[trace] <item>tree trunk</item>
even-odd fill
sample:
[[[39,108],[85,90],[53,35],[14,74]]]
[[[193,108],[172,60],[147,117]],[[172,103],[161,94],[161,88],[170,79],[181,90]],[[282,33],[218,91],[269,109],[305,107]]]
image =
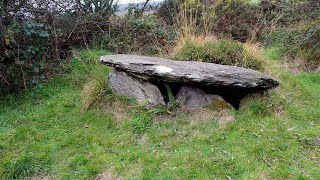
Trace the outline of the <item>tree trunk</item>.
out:
[[[143,14],[147,5],[150,0],[146,0],[143,6],[140,11],[140,15],[144,15]]]

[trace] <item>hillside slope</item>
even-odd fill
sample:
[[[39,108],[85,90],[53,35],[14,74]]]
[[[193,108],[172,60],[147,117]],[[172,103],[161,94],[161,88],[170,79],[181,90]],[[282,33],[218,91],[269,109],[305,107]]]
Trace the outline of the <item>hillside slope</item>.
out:
[[[303,73],[295,75],[284,72],[279,59],[269,57],[267,72],[279,79],[281,83],[280,87],[265,94],[246,98],[240,110],[227,112],[236,119],[222,127],[214,116],[206,115],[212,113],[204,110],[202,116],[198,117],[189,113],[173,110],[169,113],[162,109],[147,111],[133,104],[129,100],[117,97],[111,94],[105,82],[109,69],[97,63],[98,56],[108,53],[104,51],[89,50],[80,52],[74,59],[68,74],[62,75],[39,87],[34,91],[26,93],[22,96],[10,96],[0,98],[0,177],[5,179],[32,178],[67,179],[91,179],[102,173],[114,178],[157,179],[320,179],[320,147],[319,143],[320,133],[320,73]]]

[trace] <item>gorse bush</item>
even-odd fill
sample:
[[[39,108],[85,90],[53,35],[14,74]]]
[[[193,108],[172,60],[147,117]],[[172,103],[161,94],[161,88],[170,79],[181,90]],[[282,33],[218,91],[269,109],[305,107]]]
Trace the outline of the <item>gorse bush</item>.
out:
[[[216,39],[213,37],[190,37],[192,38],[183,39],[178,42],[172,55],[174,59],[178,60],[197,61],[214,63],[226,65],[233,65],[255,69],[262,69],[262,59],[258,56],[254,56],[260,53],[254,53],[250,51],[252,51],[252,47],[236,41],[227,39]]]

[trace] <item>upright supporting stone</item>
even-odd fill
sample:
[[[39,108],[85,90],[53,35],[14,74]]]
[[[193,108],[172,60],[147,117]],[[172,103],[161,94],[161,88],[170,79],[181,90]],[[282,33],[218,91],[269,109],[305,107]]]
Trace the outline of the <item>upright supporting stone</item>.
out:
[[[199,88],[187,86],[182,86],[176,96],[176,99],[179,104],[185,106],[189,108],[196,108],[208,106],[208,107],[216,109],[231,109],[234,107],[233,106],[224,100],[221,96],[217,95],[207,94]]]
[[[127,75],[125,72],[124,72],[115,71],[111,72],[108,78],[108,84],[114,93],[119,95],[131,97],[136,99],[139,104],[143,105],[147,105],[147,107],[154,107],[160,105],[165,105],[164,99],[158,87],[146,81]]]

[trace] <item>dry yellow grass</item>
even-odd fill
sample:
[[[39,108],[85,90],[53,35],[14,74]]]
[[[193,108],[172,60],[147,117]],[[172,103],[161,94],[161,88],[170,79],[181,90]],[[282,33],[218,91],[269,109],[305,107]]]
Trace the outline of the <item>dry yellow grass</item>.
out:
[[[98,98],[100,90],[99,86],[97,81],[94,80],[89,82],[84,85],[82,90],[81,92],[82,106],[82,110],[87,110],[95,101]]]
[[[227,65],[232,65],[254,69],[259,70],[263,70],[266,59],[263,54],[263,52],[260,44],[247,42],[248,43],[242,43],[235,41],[231,39],[219,38],[213,35],[202,35],[186,34],[182,34],[176,42],[176,44],[172,51],[170,57],[178,60],[201,61],[208,62]]]

